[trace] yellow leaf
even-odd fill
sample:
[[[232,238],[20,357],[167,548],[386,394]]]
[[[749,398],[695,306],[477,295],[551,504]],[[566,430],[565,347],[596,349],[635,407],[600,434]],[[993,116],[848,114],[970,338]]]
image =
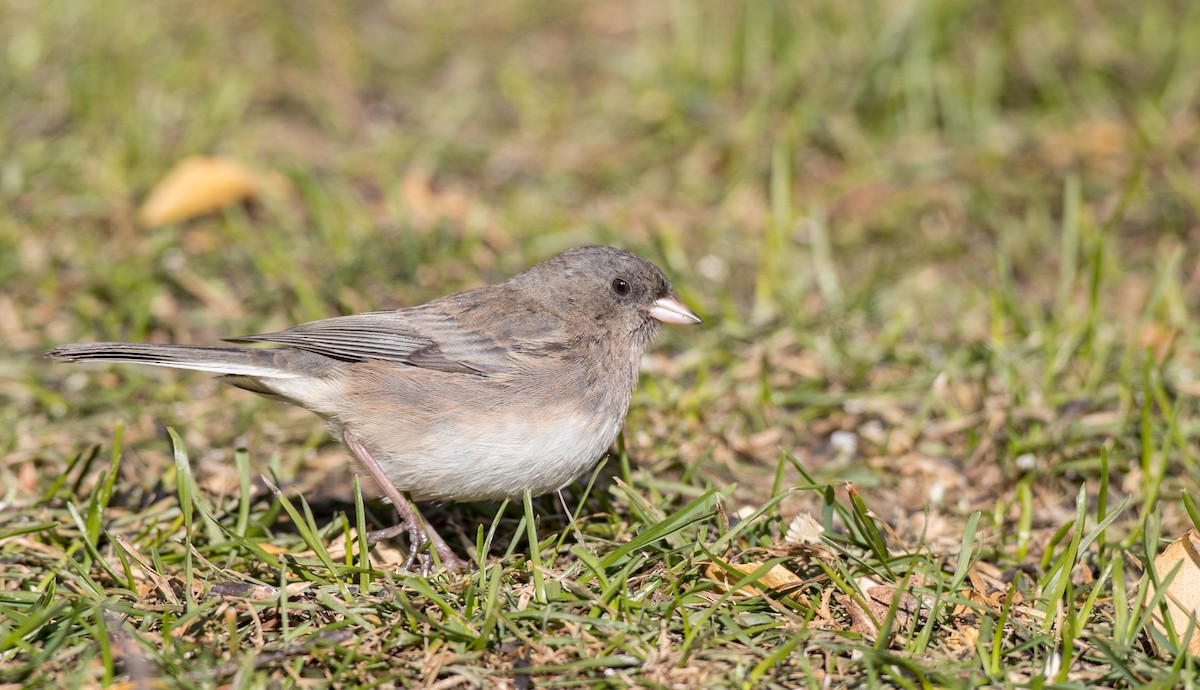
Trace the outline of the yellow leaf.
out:
[[[182,221],[212,212],[255,196],[260,192],[261,179],[239,163],[230,159],[210,157],[190,157],[181,161],[155,186],[139,211],[139,219],[145,226],[152,227]]]
[[[803,580],[780,564],[776,564],[754,582],[764,589],[749,584],[745,585],[739,589],[739,593],[749,596],[756,596],[764,593],[762,589],[798,598],[800,588],[803,584]],[[742,578],[736,578],[720,565],[711,563],[706,570],[706,576],[720,583],[726,590]],[[726,566],[746,575],[750,574],[761,568],[763,564],[759,562],[740,564],[729,563],[721,560]]]

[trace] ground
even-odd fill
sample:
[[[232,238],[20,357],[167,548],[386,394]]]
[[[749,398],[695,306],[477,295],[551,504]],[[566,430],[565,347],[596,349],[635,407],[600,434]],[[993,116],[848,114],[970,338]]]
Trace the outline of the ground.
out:
[[[311,2],[13,0],[0,7],[0,677],[2,687],[555,686],[617,687],[1114,686],[1194,684],[1183,631],[1157,631],[1147,609],[1150,560],[1193,526],[1200,428],[1196,309],[1200,293],[1200,3],[1107,1],[708,2]],[[359,549],[359,529],[389,524],[390,512],[313,415],[215,383],[207,374],[51,363],[41,353],[66,341],[210,342],[344,313],[403,306],[506,277],[565,247],[616,243],[659,263],[706,324],[666,330],[649,354],[623,435],[600,471],[565,492],[572,521],[554,496],[518,504],[429,506],[425,513],[475,565],[466,575],[402,573],[403,539]],[[175,163],[197,154],[233,159],[273,182],[251,202],[151,228],[137,210]]]

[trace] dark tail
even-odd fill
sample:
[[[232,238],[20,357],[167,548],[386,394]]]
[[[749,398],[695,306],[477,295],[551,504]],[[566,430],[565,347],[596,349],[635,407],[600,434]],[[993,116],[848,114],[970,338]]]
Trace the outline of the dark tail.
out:
[[[283,367],[277,359],[278,350],[212,346],[100,342],[71,344],[57,347],[47,353],[48,358],[72,362],[102,361],[107,362],[122,362],[211,372],[226,375],[277,378],[292,378],[298,376],[295,372]]]

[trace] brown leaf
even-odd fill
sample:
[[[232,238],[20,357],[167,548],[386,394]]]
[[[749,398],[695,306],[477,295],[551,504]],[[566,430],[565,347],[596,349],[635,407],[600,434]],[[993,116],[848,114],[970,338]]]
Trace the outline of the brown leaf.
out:
[[[111,537],[126,553],[130,555],[149,579],[149,582],[143,581],[139,584],[138,589],[139,596],[145,598],[156,588],[166,602],[177,606],[180,602],[169,578],[157,572],[151,565],[149,560],[137,550],[129,540],[120,534],[112,533]]]
[[[209,213],[258,195],[262,185],[260,177],[232,159],[210,157],[189,157],[177,164],[153,189],[139,211],[139,218],[143,225],[153,227],[181,221]]]
[[[877,620],[883,621],[886,617],[898,589],[885,585],[879,585],[866,590],[868,606]],[[896,609],[893,628],[907,628],[914,616],[918,615],[920,608],[920,602],[915,596],[907,592],[903,592]]]
[[[965,597],[973,603],[999,610],[1002,606],[1008,590],[996,588],[993,583],[977,566],[973,566],[968,573],[968,580],[971,584],[971,590],[963,590]],[[973,609],[965,605],[960,605],[954,609],[957,615],[964,615]]]
[[[877,638],[879,631],[877,626],[886,620],[894,598],[900,595],[891,627],[891,634],[909,627],[917,616],[922,612],[922,601],[910,592],[900,590],[909,586],[908,582],[911,577],[913,585],[931,586],[932,582],[922,574],[910,574],[901,580],[898,586],[880,583],[870,578],[861,578],[857,583],[865,595],[865,609],[853,596],[842,594],[835,597],[851,617],[850,631],[859,633],[872,640]],[[927,600],[924,605],[927,611],[932,602]]]
[[[278,588],[270,586],[241,582],[219,582],[212,585],[209,591],[210,596],[221,597],[233,597],[244,598],[256,601],[266,601],[278,596]]]
[[[1154,568],[1160,580],[1167,578],[1174,570],[1178,568],[1168,585],[1165,597],[1168,611],[1176,633],[1181,636],[1185,635],[1192,620],[1200,618],[1200,536],[1194,528],[1188,534],[1169,545],[1154,561]],[[1200,656],[1200,627],[1193,631],[1187,652],[1194,656]],[[1166,632],[1165,622],[1157,611],[1150,617],[1154,625],[1161,631]],[[1151,583],[1145,601],[1152,601],[1154,594],[1154,588]]]
[[[944,650],[954,658],[966,658],[975,653],[977,648],[976,646],[980,632],[978,626],[960,621],[954,625],[948,627],[948,633],[944,645]]]
[[[776,564],[757,579],[756,583],[759,587],[749,584],[742,586],[737,593],[749,596],[757,596],[763,594],[764,590],[779,594],[783,594],[799,600],[799,591],[804,581],[782,565]],[[706,568],[706,576],[719,583],[722,588],[728,590],[741,578],[736,578],[720,565],[713,563]],[[744,574],[749,575],[762,567],[763,563],[759,562],[736,564],[721,560],[726,566]]]
[[[834,597],[837,602],[845,608],[851,619],[851,625],[848,631],[857,633],[869,640],[874,640],[878,633],[875,621],[868,612],[858,605],[854,598],[847,594],[839,594]]]
[[[1170,354],[1178,334],[1176,329],[1165,327],[1151,321],[1145,325],[1138,334],[1137,341],[1138,346],[1152,353],[1156,363],[1161,365]]]

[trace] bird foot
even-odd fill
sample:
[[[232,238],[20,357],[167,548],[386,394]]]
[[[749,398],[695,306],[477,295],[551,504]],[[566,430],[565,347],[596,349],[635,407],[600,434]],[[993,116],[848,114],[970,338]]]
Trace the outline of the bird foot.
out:
[[[370,473],[391,500],[401,519],[400,524],[367,533],[368,543],[395,536],[406,531],[409,537],[409,554],[404,566],[405,570],[411,572],[414,562],[421,561],[421,575],[426,576],[432,571],[433,561],[429,546],[436,552],[443,568],[448,571],[464,570],[468,563],[456,555],[431,525],[424,524],[417,510],[389,480],[378,463],[362,442],[347,430],[343,430],[343,441],[352,453]]]
[[[432,572],[434,564],[431,551],[436,551],[442,567],[448,571],[458,571],[466,568],[468,564],[456,554],[443,542],[440,545],[429,537],[425,530],[431,528],[418,524],[415,529],[406,520],[389,527],[367,532],[366,537],[368,544],[395,537],[403,533],[407,533],[410,545],[409,554],[403,566],[406,571],[413,572],[413,564],[420,562],[420,574],[427,576]]]

